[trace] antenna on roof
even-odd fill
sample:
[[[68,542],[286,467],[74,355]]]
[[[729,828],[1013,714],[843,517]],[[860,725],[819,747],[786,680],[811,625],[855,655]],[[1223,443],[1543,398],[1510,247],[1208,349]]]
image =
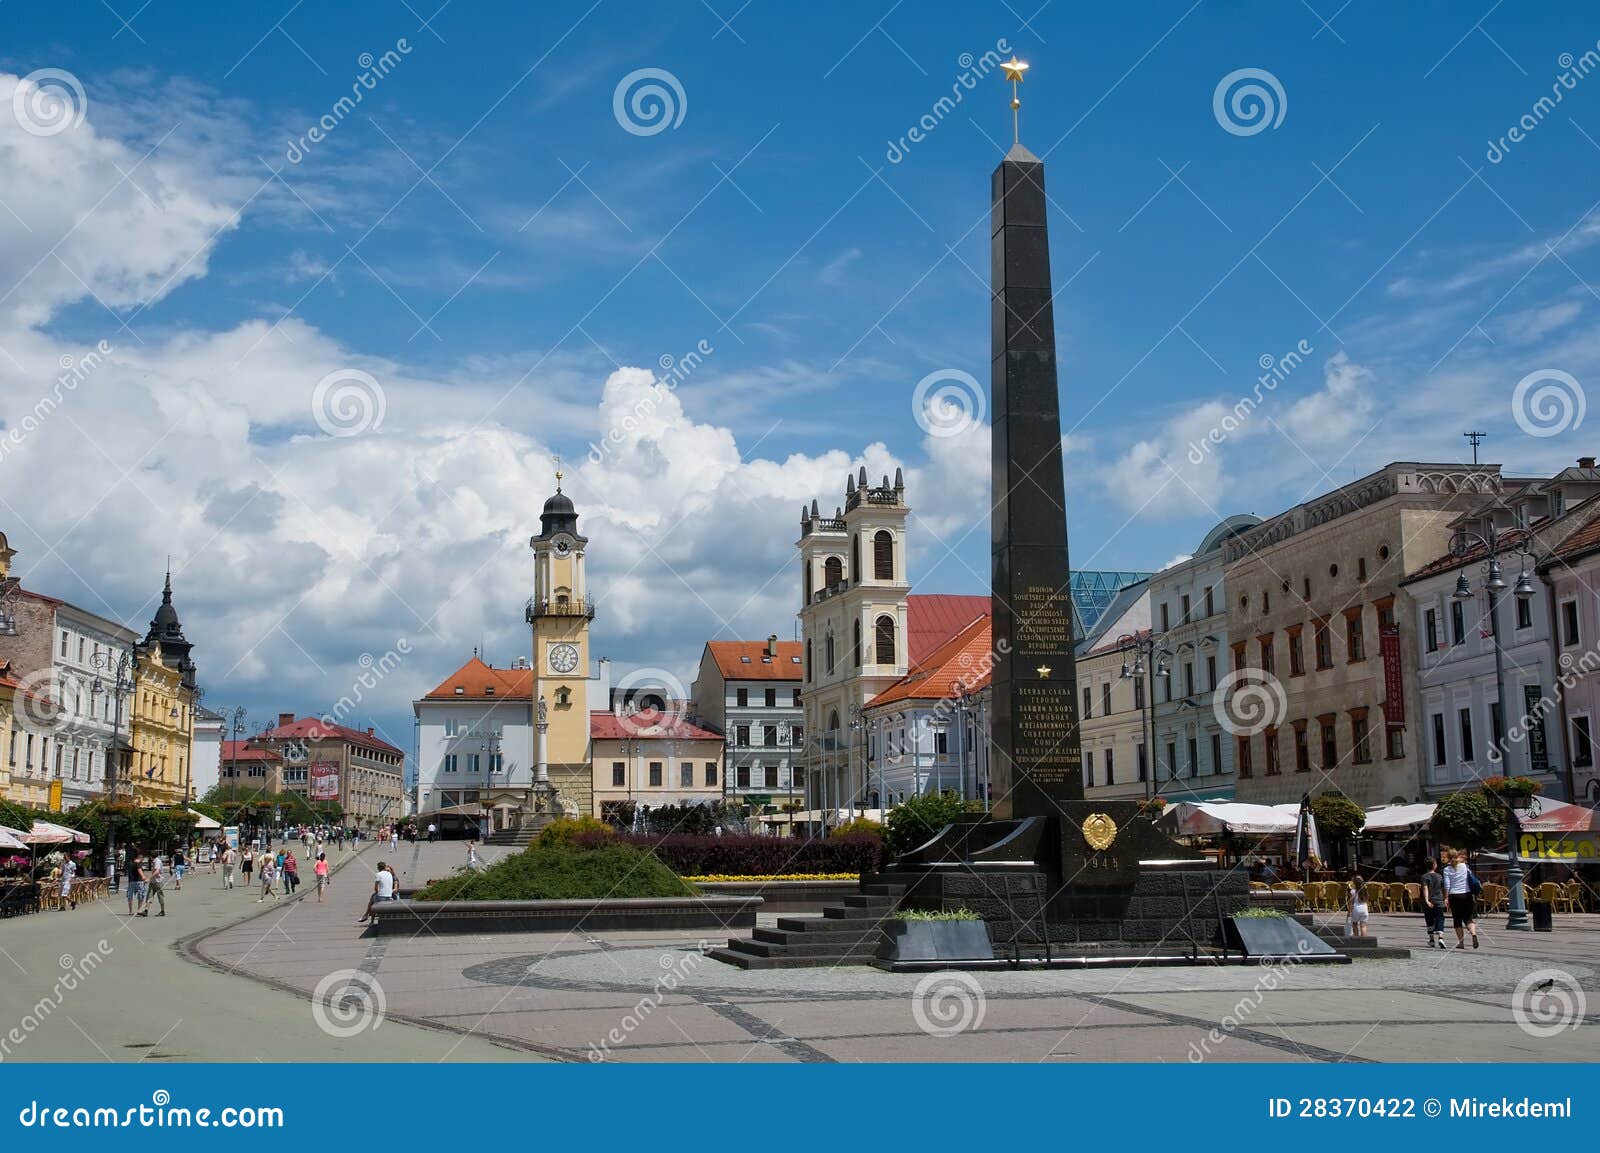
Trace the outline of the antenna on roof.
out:
[[[1478,447],[1488,434],[1482,431],[1469,431],[1462,434],[1471,443],[1473,454],[1473,463],[1475,467],[1479,463],[1478,456]]]

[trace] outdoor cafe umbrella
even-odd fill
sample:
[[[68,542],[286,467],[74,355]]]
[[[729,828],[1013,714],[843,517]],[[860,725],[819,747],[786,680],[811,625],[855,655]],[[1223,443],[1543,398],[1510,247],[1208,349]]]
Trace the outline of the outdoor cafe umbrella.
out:
[[[35,843],[89,843],[91,839],[89,834],[42,820],[36,819],[29,834],[36,838]]]
[[[1310,867],[1311,860],[1322,861],[1322,852],[1314,815],[1311,810],[1311,801],[1309,793],[1304,793],[1301,799],[1296,820],[1295,859],[1302,872]]]
[[[11,849],[28,849],[31,845],[22,837],[26,836],[21,831],[2,826],[0,826],[0,848]]]

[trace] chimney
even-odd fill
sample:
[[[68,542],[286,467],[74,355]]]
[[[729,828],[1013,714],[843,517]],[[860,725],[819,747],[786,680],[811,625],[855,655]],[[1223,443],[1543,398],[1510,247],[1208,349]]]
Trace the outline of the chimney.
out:
[[[366,730],[366,734],[368,737],[372,737],[375,735],[375,731],[374,727],[370,726]]]
[[[778,638],[776,634],[770,634],[767,643],[767,652],[769,657],[776,659],[778,652]]]
[[[1579,467],[1588,470],[1593,470],[1596,466],[1596,458],[1592,456],[1579,457],[1577,462]]]
[[[291,712],[280,712],[278,715],[278,726],[287,726],[293,724],[295,720],[295,714]]]

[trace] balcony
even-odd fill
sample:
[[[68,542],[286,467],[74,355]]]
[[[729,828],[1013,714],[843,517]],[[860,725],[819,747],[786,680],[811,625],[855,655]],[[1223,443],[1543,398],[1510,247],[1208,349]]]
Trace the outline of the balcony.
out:
[[[525,620],[531,624],[538,618],[549,617],[569,617],[593,620],[595,615],[595,604],[592,598],[564,599],[537,599],[530,598],[525,605]]]

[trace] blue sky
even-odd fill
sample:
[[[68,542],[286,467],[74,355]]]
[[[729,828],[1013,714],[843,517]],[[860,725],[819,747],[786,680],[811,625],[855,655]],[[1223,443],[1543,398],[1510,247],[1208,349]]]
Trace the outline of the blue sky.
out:
[[[1594,451],[1583,424],[1533,437],[1512,413],[1516,383],[1535,371],[1594,377],[1600,76],[1580,75],[1600,25],[1577,6],[1257,4],[776,4],[469,4],[199,6],[114,0],[110,4],[2,9],[4,93],[38,69],[65,70],[82,86],[81,123],[41,135],[0,114],[0,246],[11,290],[0,303],[0,420],[15,431],[51,387],[59,359],[110,342],[94,373],[0,461],[0,513],[27,582],[126,620],[147,620],[168,550],[212,705],[319,712],[348,691],[368,655],[408,642],[403,672],[368,694],[369,719],[409,748],[408,702],[480,644],[503,663],[526,650],[527,543],[559,452],[590,535],[600,602],[596,652],[687,677],[704,639],[793,632],[795,516],[802,501],[838,504],[847,471],[909,470],[916,586],[926,591],[982,591],[987,569],[987,425],[929,437],[911,399],[927,374],[953,369],[987,380],[987,176],[1010,140],[1006,86],[992,73],[945,113],[934,105],[1001,43],[1033,64],[1023,88],[1023,141],[1047,161],[1072,556],[1084,567],[1156,568],[1188,550],[1223,514],[1279,509],[1393,459],[1465,460],[1464,429],[1488,430],[1485,458],[1533,474]],[[353,369],[377,383],[384,417],[355,436],[332,436],[313,418],[317,381]],[[671,73],[682,120],[651,135],[626,132],[613,107],[619,81],[640,68]],[[598,462],[585,456],[644,394],[645,371],[706,341],[713,350],[667,401]],[[1304,344],[1312,350],[1249,419],[1197,463],[1188,448],[1253,388],[1260,364]],[[1272,124],[1223,124],[1213,103],[1220,81],[1243,68],[1271,74]],[[334,106],[387,49],[396,61],[347,115]],[[1485,153],[1526,116],[1534,123],[1492,162]],[[925,114],[936,119],[922,141],[892,149]],[[336,125],[310,147],[293,147],[326,114]]]

